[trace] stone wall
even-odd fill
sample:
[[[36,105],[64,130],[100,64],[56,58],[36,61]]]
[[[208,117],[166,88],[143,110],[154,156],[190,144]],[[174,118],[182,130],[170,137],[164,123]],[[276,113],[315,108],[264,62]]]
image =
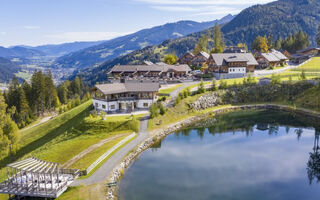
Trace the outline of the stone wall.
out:
[[[219,97],[218,93],[214,92],[202,96],[198,98],[195,102],[190,105],[191,107],[192,108],[197,111],[199,110],[203,110],[209,108],[214,107],[220,104],[221,104],[221,99]]]

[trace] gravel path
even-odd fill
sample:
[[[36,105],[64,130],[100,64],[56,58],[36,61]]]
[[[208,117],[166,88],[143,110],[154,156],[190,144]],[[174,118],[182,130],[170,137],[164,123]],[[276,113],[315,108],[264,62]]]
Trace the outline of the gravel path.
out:
[[[141,119],[140,128],[140,130],[137,137],[132,141],[128,144],[123,147],[119,150],[112,156],[96,171],[89,177],[85,179],[81,180],[77,180],[73,182],[72,186],[87,185],[104,182],[109,176],[114,168],[118,165],[127,154],[128,153],[139,144],[148,138],[148,133],[147,128],[149,116],[148,116]]]

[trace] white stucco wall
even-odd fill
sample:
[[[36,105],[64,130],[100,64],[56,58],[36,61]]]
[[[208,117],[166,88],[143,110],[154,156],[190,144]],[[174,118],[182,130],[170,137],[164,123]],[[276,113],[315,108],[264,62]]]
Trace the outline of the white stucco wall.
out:
[[[95,108],[95,109],[107,111],[115,111],[119,109],[119,105],[118,102],[114,101],[113,102],[109,102],[93,99],[93,104]],[[105,105],[105,108],[103,108],[103,105]],[[113,108],[111,107],[114,106]]]
[[[232,68],[232,67],[228,69],[228,73],[231,74],[236,74],[239,73],[237,74],[242,73],[246,73],[246,67],[236,67]]]
[[[152,105],[153,101],[154,100],[139,100],[137,104],[137,105],[139,109],[148,108]],[[143,103],[144,105],[144,103],[148,103],[148,107],[144,107]]]

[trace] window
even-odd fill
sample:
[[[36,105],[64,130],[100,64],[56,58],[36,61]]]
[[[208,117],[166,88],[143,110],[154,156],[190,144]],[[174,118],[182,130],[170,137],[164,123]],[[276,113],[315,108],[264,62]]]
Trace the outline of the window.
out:
[[[111,104],[110,109],[114,110],[115,109],[115,105],[112,105]]]
[[[149,104],[147,103],[143,103],[143,107],[148,107]]]
[[[103,104],[102,107],[104,109],[106,109],[106,105]]]

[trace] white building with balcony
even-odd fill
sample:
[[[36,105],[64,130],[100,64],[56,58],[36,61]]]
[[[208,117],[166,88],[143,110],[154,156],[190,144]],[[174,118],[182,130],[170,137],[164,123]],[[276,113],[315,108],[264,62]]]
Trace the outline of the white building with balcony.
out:
[[[93,104],[95,109],[99,111],[110,112],[130,112],[136,110],[148,109],[157,99],[158,92],[160,87],[159,83],[151,82],[126,82],[122,81],[121,83],[116,83],[104,84],[96,85],[93,91]]]

